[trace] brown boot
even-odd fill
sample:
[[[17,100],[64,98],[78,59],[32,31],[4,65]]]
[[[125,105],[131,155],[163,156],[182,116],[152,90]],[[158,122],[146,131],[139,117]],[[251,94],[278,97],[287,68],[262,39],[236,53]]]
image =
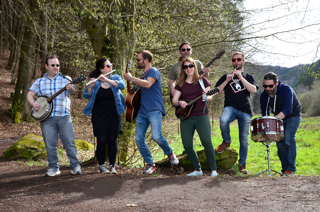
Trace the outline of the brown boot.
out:
[[[230,147],[230,143],[226,143],[226,141],[224,141],[214,150],[218,153],[221,153],[226,149]]]
[[[239,166],[240,173],[245,174],[249,173],[248,172],[246,169],[246,165],[245,164],[241,164],[243,165]]]

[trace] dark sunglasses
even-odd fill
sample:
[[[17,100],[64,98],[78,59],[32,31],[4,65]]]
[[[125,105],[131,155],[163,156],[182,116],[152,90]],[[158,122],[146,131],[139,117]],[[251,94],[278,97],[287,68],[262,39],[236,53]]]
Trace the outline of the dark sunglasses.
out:
[[[187,51],[189,52],[191,49],[192,48],[186,48],[188,49],[182,48],[181,50],[182,52]]]
[[[237,59],[232,59],[232,62],[235,62],[237,60],[239,62],[243,60],[242,58],[235,58]]]
[[[139,61],[143,60],[145,59],[136,59],[137,62],[141,62]]]
[[[112,66],[111,62],[110,64],[104,66],[104,67],[108,67],[108,68],[112,67]]]
[[[51,67],[56,67],[54,66],[58,67],[61,65],[58,64],[51,64]]]
[[[183,65],[182,68],[185,69],[192,68],[196,65],[192,64],[188,64],[190,65]]]
[[[271,85],[263,85],[264,88],[270,87],[268,88],[273,88],[275,84]]]

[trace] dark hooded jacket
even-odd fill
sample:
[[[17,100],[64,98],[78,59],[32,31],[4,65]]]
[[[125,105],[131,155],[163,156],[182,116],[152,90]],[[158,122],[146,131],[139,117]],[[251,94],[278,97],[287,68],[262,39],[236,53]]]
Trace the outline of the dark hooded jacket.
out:
[[[300,103],[295,92],[294,91],[291,87],[285,84],[282,84],[280,80],[279,79],[279,83],[277,87],[277,91],[275,96],[271,98],[265,90],[261,93],[260,100],[260,102],[262,114],[263,116],[270,115],[270,111],[275,115],[279,114],[281,111],[285,116],[284,120],[285,119],[291,117],[301,116],[301,110],[302,108]]]

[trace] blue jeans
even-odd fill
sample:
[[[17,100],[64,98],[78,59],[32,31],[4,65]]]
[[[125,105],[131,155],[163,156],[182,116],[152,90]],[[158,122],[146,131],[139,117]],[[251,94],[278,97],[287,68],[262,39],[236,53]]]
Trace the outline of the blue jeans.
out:
[[[70,161],[70,167],[73,169],[80,165],[80,161],[78,161],[77,150],[74,140],[75,139],[73,127],[72,120],[70,115],[66,116],[58,117],[50,117],[46,120],[40,123],[41,128],[44,141],[47,153],[47,159],[49,164],[49,168],[56,170],[60,168],[58,163],[59,159],[57,146],[58,142],[58,134],[59,134],[61,141],[63,145],[66,150],[67,155]]]
[[[172,150],[169,145],[167,141],[162,135],[161,131],[162,127],[162,114],[159,110],[155,110],[147,113],[138,113],[136,120],[136,130],[135,141],[142,156],[147,164],[153,164],[153,159],[151,155],[150,149],[146,143],[145,135],[147,130],[149,126],[150,123],[151,125],[151,130],[152,138],[162,149],[166,155],[170,155],[172,152]]]
[[[281,162],[282,168],[281,172],[284,172],[288,170],[295,172],[296,170],[296,157],[297,153],[295,137],[296,137],[296,133],[300,124],[301,119],[300,115],[299,117],[291,117],[283,120],[284,132],[284,137],[282,141],[276,143],[277,145],[278,151],[278,155]]]
[[[246,164],[247,157],[249,145],[248,139],[249,135],[249,129],[251,122],[252,115],[240,111],[230,106],[228,106],[223,109],[220,119],[220,128],[223,140],[227,143],[231,143],[230,128],[230,123],[237,119],[238,120],[239,136],[240,144],[239,157],[240,155],[239,161],[239,165]]]

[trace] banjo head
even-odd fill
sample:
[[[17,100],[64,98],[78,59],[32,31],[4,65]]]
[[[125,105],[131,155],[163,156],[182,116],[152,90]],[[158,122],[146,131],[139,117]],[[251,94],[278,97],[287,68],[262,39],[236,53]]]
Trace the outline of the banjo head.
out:
[[[53,104],[52,102],[48,103],[47,101],[48,97],[44,95],[38,97],[35,102],[36,103],[40,104],[40,109],[37,111],[36,111],[32,108],[31,112],[31,116],[37,121],[43,121],[47,119],[51,114],[53,109]]]

